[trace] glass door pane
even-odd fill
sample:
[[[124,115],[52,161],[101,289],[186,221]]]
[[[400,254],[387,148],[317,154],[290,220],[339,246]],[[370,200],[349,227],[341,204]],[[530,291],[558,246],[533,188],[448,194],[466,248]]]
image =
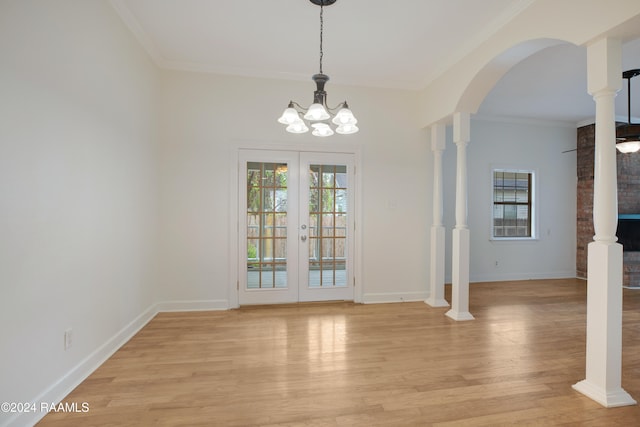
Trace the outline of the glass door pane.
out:
[[[282,288],[287,288],[286,262],[287,242],[287,225],[288,177],[287,172],[288,168],[286,163],[273,163],[247,162],[247,202],[246,219],[247,257],[246,261],[247,269],[247,289]]]
[[[353,156],[348,154],[326,153],[301,153],[300,168],[305,171],[301,176],[300,229],[301,238],[300,253],[300,301],[340,300],[353,300],[353,275],[351,265],[353,250],[353,216],[350,210],[354,204],[352,187],[353,177]]]
[[[239,304],[261,304],[290,302],[297,301],[298,294],[297,277],[297,253],[298,187],[298,154],[289,152],[240,150],[239,185],[239,233],[240,237],[239,248],[240,270],[238,288]]]
[[[346,263],[347,191],[347,177],[345,165],[309,165],[309,270],[308,282],[310,287],[343,287],[347,285],[346,274]]]

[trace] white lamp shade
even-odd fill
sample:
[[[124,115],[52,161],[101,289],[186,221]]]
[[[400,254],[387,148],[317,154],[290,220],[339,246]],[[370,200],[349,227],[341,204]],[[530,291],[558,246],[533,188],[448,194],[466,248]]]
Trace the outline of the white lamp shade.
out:
[[[309,108],[307,112],[304,116],[305,120],[315,121],[326,120],[330,118],[330,116],[323,106],[318,103],[313,103]]]
[[[640,150],[640,141],[626,141],[624,142],[618,143],[617,142],[616,147],[620,152],[625,153],[632,153],[636,152]]]
[[[325,137],[330,136],[334,134],[334,132],[327,123],[315,123],[311,125],[314,129],[312,132],[312,135],[321,137]]]
[[[298,118],[298,120],[287,126],[286,131],[292,133],[298,134],[305,133],[309,131],[309,129],[302,120]]]
[[[293,108],[289,107],[290,108],[285,109],[282,115],[278,120],[278,122],[284,124],[288,125],[292,124],[298,120],[301,120],[297,111]]]
[[[332,122],[337,125],[342,125],[349,124],[356,125],[357,121],[350,109],[346,108],[341,108],[333,119]]]
[[[359,131],[359,128],[354,124],[342,124],[336,128],[336,132],[339,134],[343,134],[345,135],[349,134],[353,134]]]

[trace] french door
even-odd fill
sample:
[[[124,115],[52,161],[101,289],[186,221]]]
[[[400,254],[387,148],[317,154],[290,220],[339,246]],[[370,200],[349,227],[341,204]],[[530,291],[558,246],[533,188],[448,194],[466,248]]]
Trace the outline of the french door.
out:
[[[281,151],[239,150],[239,277],[238,296],[240,305],[354,299],[353,261],[354,243],[354,159],[352,154]]]

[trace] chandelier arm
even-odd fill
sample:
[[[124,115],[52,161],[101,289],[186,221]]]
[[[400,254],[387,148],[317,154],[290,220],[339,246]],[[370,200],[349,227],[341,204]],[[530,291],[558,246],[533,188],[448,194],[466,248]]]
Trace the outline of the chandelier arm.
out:
[[[308,110],[309,109],[302,106],[298,103],[294,101],[290,101],[290,104],[294,106],[295,107],[301,111],[299,112],[306,113]]]
[[[335,115],[335,112],[342,108],[348,108],[347,102],[345,101],[332,108],[325,105],[325,108],[331,113]]]
[[[335,116],[337,112],[342,108],[349,108],[346,100],[340,103],[336,106],[332,108],[327,105],[327,97],[325,92],[322,99],[322,104],[325,109],[333,116]],[[305,113],[310,109],[307,107],[305,107],[294,101],[290,100],[289,106],[297,109],[299,113]]]
[[[332,107],[327,106],[325,101],[324,105],[323,105],[328,112],[332,115],[335,116],[336,113],[339,109],[344,108],[348,108],[348,105],[346,101],[339,103],[336,107],[330,108]],[[290,101],[291,106],[292,105],[302,113],[306,113],[309,109],[308,107],[304,107],[298,103],[294,101]]]

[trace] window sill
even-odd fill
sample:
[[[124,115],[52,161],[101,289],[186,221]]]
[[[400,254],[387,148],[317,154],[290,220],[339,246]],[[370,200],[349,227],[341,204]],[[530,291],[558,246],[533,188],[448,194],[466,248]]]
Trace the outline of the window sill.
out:
[[[494,242],[533,242],[541,240],[537,237],[492,237],[488,240]]]

